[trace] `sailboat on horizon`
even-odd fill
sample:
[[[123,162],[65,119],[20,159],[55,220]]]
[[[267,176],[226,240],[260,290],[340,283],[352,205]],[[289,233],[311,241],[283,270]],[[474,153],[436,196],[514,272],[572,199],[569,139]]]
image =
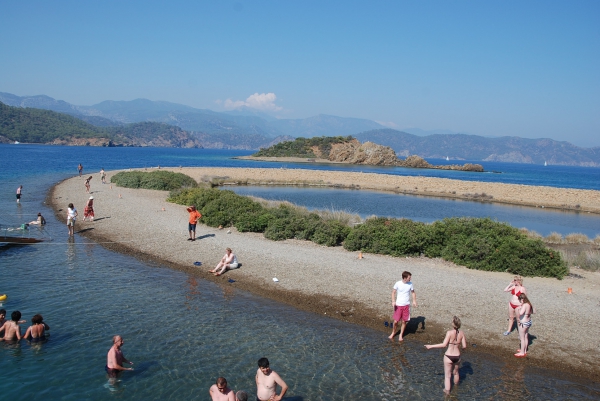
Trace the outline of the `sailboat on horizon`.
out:
[[[544,164],[544,166],[547,166],[547,161],[545,161]]]

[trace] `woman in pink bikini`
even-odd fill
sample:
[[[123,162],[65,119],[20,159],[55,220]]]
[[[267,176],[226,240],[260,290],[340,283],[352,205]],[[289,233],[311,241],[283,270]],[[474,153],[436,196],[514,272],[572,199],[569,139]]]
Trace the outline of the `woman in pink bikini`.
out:
[[[526,294],[526,290],[523,286],[523,279],[520,275],[516,275],[514,278],[504,290],[504,292],[511,292],[511,299],[509,303],[508,310],[509,315],[507,331],[503,332],[504,336],[508,336],[512,331],[514,321],[518,313],[518,309],[521,305],[519,298],[519,294]]]

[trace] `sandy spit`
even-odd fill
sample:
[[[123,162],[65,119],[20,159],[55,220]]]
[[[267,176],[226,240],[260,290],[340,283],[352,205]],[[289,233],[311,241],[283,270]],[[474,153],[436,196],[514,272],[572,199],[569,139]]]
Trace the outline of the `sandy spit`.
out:
[[[238,233],[234,228],[221,230],[199,225],[195,242],[188,241],[186,207],[166,202],[168,192],[128,189],[100,183],[100,179],[92,180],[92,192],[95,199],[96,221],[82,223],[83,209],[88,196],[85,191],[83,178],[75,177],[56,184],[47,197],[60,220],[66,222],[67,203],[73,202],[81,214],[75,230],[80,234],[93,239],[110,249],[130,254],[145,260],[153,260],[220,284],[225,292],[239,288],[309,311],[387,332],[384,322],[390,320],[392,287],[405,269],[412,273],[419,306],[411,311],[416,323],[408,327],[406,341],[440,342],[454,315],[460,316],[469,344],[477,344],[467,351],[492,353],[510,365],[531,364],[560,370],[593,379],[600,373],[600,274],[577,270],[577,276],[560,280],[544,278],[526,278],[524,283],[537,310],[530,333],[534,338],[527,359],[515,359],[513,355],[519,344],[516,331],[506,338],[501,333],[506,330],[508,295],[502,291],[512,278],[510,274],[471,270],[442,260],[422,258],[395,258],[365,253],[362,259],[340,247],[330,248],[299,240],[276,242],[265,239],[262,234]],[[418,177],[397,177],[373,174],[276,169],[183,168],[174,170],[190,175],[199,181],[218,176],[233,181],[320,181],[334,185],[358,185],[362,188],[379,189],[416,186],[436,190],[489,193],[507,200],[511,194],[530,200],[560,197],[560,202],[567,201],[598,208],[600,198],[597,191],[565,190],[553,188],[470,182]],[[207,273],[221,258],[226,247],[232,247],[243,267],[217,278]],[[193,266],[193,261],[202,261],[202,267]],[[567,293],[568,286],[574,290],[572,294]],[[116,172],[108,172],[107,180]]]

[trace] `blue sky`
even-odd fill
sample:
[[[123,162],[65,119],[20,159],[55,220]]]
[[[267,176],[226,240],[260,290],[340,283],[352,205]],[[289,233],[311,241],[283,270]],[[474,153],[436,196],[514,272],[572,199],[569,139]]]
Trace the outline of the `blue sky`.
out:
[[[323,114],[371,119],[397,129],[417,127],[425,130],[444,129],[486,136],[514,136],[566,140],[581,146],[600,146],[600,1],[221,1],[3,1],[0,14],[0,91],[22,96],[43,94],[78,105],[90,105],[106,100],[130,100],[138,98],[167,101],[220,111],[245,106],[282,118],[302,118]]]

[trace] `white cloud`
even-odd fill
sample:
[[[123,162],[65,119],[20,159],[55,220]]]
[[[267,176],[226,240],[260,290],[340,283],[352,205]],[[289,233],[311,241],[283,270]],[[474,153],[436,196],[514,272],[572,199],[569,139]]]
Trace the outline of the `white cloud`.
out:
[[[230,99],[225,100],[223,103],[224,108],[230,110],[240,108],[244,106],[250,108],[263,111],[279,111],[283,109],[283,108],[275,104],[276,96],[274,93],[255,93],[247,98],[245,101],[239,100],[234,101]]]

